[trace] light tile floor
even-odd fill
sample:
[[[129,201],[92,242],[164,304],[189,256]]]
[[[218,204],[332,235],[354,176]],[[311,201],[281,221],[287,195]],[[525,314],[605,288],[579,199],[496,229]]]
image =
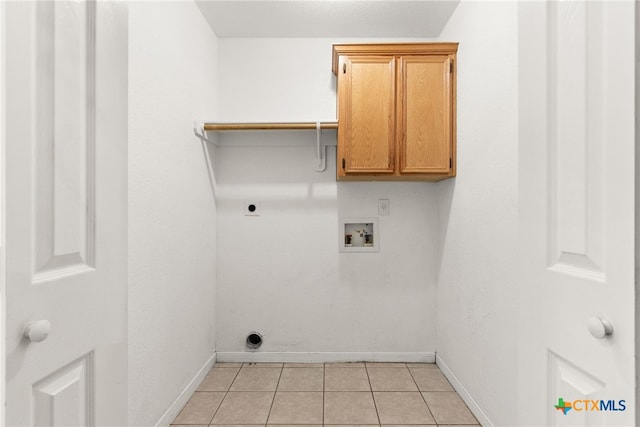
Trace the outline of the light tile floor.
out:
[[[318,426],[398,427],[403,426],[479,426],[478,422],[435,364],[406,363],[366,363],[295,364],[261,363],[216,363],[171,426],[251,427],[275,425],[281,427],[297,425]]]

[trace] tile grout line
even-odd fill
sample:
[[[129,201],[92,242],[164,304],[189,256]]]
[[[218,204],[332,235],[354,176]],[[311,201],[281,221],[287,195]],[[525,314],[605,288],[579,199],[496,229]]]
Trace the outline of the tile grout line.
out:
[[[281,379],[284,368],[284,362],[280,368],[280,374],[278,378],[278,379],[271,404],[267,418],[265,422],[265,427],[269,424],[268,423],[275,401],[275,398],[278,391],[279,384]]]
[[[232,386],[244,365],[244,363],[242,363],[238,369],[233,379],[227,388],[227,389],[223,398],[214,412],[208,424],[206,425],[211,426],[212,422],[227,396]],[[215,366],[215,364],[214,364],[211,369],[212,371]]]
[[[366,362],[364,363],[365,369],[365,370],[369,384],[371,396],[374,404],[374,407],[376,411],[376,415],[378,419],[378,425],[381,426],[381,421],[374,393],[373,394],[373,389],[368,369],[369,368]]]
[[[326,425],[325,424],[325,403],[326,383],[326,363],[323,363],[323,379],[322,400],[322,426]]]
[[[437,425],[439,425],[434,414],[433,413],[428,403],[425,398],[422,390],[421,390],[419,385],[418,385],[416,380],[410,368],[409,372],[414,382],[415,383],[419,393],[427,408],[434,421]],[[427,368],[430,369],[432,368]]]

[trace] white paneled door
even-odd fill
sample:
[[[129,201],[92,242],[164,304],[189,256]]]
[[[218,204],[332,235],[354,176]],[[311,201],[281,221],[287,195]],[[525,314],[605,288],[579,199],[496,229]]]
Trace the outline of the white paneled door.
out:
[[[6,426],[123,426],[127,424],[127,338],[126,273],[127,251],[127,14],[124,6],[108,1],[31,1],[6,3],[6,201]]]
[[[631,1],[551,1],[519,3],[520,200],[521,274],[520,294],[519,377],[518,413],[521,426],[636,426],[634,348],[635,327],[634,258],[634,167],[636,145],[634,126],[635,102],[635,4]]]

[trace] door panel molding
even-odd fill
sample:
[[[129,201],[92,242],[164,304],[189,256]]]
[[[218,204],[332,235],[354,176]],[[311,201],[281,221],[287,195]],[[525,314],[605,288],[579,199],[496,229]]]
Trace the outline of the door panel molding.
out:
[[[41,426],[82,426],[93,427],[94,419],[93,360],[94,354],[91,352],[84,356],[55,371],[33,385],[33,415],[34,425]]]
[[[38,2],[35,7],[36,21],[35,31],[36,55],[33,64],[35,77],[34,168],[35,182],[34,225],[36,232],[34,239],[35,262],[33,282],[37,283],[69,274],[85,271],[95,265],[95,237],[94,233],[95,203],[95,36],[96,11],[94,2]]]
[[[560,398],[571,396],[572,399],[591,400],[600,398],[606,387],[605,383],[574,364],[568,360],[549,350],[548,374],[549,388],[548,402],[556,402]],[[571,414],[569,420],[572,425],[603,425],[603,418],[600,412],[588,411],[574,411]],[[555,406],[549,405],[549,413],[547,425],[551,426],[562,425],[562,421],[568,421],[563,417],[558,416],[558,410]]]
[[[596,2],[549,2],[548,40],[549,88],[548,106],[549,142],[549,267],[555,271],[600,282],[606,282],[605,224],[604,163],[603,159],[606,154],[604,138],[605,112],[602,33],[603,29],[601,5]]]

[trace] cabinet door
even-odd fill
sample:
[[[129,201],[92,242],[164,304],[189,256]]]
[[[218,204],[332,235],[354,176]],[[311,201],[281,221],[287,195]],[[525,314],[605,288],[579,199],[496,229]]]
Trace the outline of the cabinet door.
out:
[[[411,173],[451,173],[452,147],[452,72],[450,58],[446,55],[400,57],[399,86],[399,105],[398,118],[399,128],[400,172],[404,174]]]
[[[369,57],[343,57],[340,65],[338,87],[340,100],[338,141],[339,149],[339,162],[338,175],[355,174],[394,173],[395,126],[395,59],[391,56],[371,56]]]

